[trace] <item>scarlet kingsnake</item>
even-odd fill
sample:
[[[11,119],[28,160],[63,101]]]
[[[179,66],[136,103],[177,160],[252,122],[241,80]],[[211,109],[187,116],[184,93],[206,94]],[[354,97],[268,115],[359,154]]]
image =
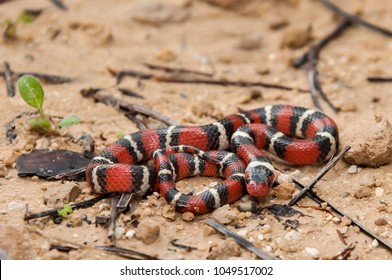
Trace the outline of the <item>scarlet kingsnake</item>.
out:
[[[236,201],[246,193],[258,197],[264,196],[270,189],[275,179],[275,169],[269,160],[260,149],[269,151],[285,161],[301,165],[318,163],[330,158],[336,153],[339,143],[338,129],[334,121],[323,113],[306,108],[283,105],[274,105],[230,115],[216,122],[201,126],[176,126],[138,131],[125,136],[109,146],[92,160],[86,169],[87,182],[97,193],[110,192],[134,192],[140,194],[159,189],[163,197],[180,211],[189,211],[200,214],[209,212],[222,205]],[[223,176],[227,179],[211,189],[195,195],[184,195],[175,188],[175,181],[193,175],[214,176]],[[148,159],[154,159],[155,166],[134,165]],[[235,154],[224,152],[230,148]]]

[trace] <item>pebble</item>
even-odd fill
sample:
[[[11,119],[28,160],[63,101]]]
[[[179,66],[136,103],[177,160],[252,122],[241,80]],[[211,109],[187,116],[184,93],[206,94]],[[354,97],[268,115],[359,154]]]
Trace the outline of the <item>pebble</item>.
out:
[[[241,212],[253,212],[255,210],[256,206],[255,202],[250,200],[249,201],[241,202],[238,204],[237,209]]]
[[[272,228],[271,225],[267,224],[263,225],[260,229],[260,232],[264,234],[266,233],[270,233],[272,232]]]
[[[162,216],[167,219],[171,221],[173,221],[175,218],[176,213],[174,207],[172,205],[166,204],[163,208],[162,212]]]
[[[248,231],[245,229],[241,229],[243,230],[240,230],[236,233],[239,235],[243,237],[245,237],[247,235]]]
[[[298,233],[300,232],[294,230],[290,230],[290,231],[286,233],[284,237],[285,237],[286,240],[291,241],[299,239],[301,235],[301,233]]]
[[[182,220],[183,220],[187,222],[193,221],[195,216],[192,212],[184,212],[181,216]]]
[[[72,214],[73,215],[70,215],[68,223],[69,222],[73,227],[77,227],[82,225],[83,218],[83,214],[78,211],[74,211]]]
[[[291,175],[283,173],[279,173],[278,175],[277,182],[280,184],[285,183],[289,183],[293,182],[293,179]]]
[[[116,240],[120,239],[123,234],[125,233],[125,229],[122,227],[117,226],[116,228],[115,226],[114,232],[114,236]]]
[[[296,170],[290,173],[290,176],[294,179],[298,180],[302,179],[302,174],[300,170],[296,169]]]
[[[147,244],[151,244],[155,242],[158,238],[160,233],[160,227],[158,223],[149,219],[143,219],[139,224],[137,228],[136,227],[135,237],[140,240],[144,243]]]
[[[212,212],[211,216],[219,222],[223,224],[228,224],[236,220],[236,215],[230,210],[230,206],[226,204],[226,205],[223,206],[218,208],[214,211]]]
[[[136,231],[133,229],[132,230],[128,230],[125,234],[125,237],[128,238],[133,238],[135,234]]]
[[[369,174],[364,174],[366,175],[362,176],[359,182],[359,183],[361,186],[365,186],[370,188],[375,187],[375,180],[373,175]]]
[[[310,247],[305,247],[305,252],[309,255],[315,259],[318,259],[320,257],[320,253],[318,249]]]
[[[282,183],[275,187],[274,190],[274,195],[279,199],[287,200],[292,198],[293,194],[295,191],[295,184],[293,183]]]
[[[25,208],[25,204],[21,202],[17,201],[12,201],[8,203],[8,208],[9,210],[13,210],[17,211],[24,210]]]
[[[244,50],[250,51],[259,49],[261,46],[261,38],[259,35],[255,34],[249,34],[251,35],[247,35],[243,36],[237,44],[237,48]]]
[[[370,188],[366,186],[362,186],[360,187],[355,191],[354,196],[359,199],[364,198],[371,196],[372,192]]]
[[[269,22],[268,26],[270,30],[278,30],[282,28],[287,26],[289,23],[289,21],[285,18],[281,16],[276,16]]]
[[[343,227],[346,226],[348,226],[352,223],[350,219],[349,219],[345,216],[344,215],[341,219],[341,223]]]
[[[160,60],[164,62],[171,62],[177,59],[177,55],[170,49],[166,49],[168,48],[160,50],[156,55],[155,54],[156,59]]]
[[[375,193],[376,197],[382,197],[384,192],[384,189],[383,189],[379,187],[378,186],[375,190]]]
[[[348,168],[347,172],[350,174],[354,174],[358,173],[358,166],[356,165],[352,165]]]
[[[258,240],[262,241],[264,239],[264,235],[263,234],[259,234],[257,237]]]
[[[375,225],[379,226],[383,226],[388,224],[388,221],[384,218],[377,218],[374,223],[375,223]]]
[[[39,138],[41,139],[37,139],[35,144],[35,146],[36,144],[35,149],[39,150],[42,149],[48,149],[50,145],[50,143],[48,139],[46,138]]]
[[[296,49],[300,48],[304,46],[311,40],[312,36],[312,30],[311,26],[293,26],[284,31],[281,40],[281,47],[287,47],[291,49]]]
[[[374,239],[371,244],[372,247],[375,248],[379,246],[379,243],[377,239]]]
[[[336,217],[333,217],[332,220],[334,223],[340,223],[341,222],[340,218]]]
[[[347,233],[349,228],[347,227],[349,226],[343,226],[340,230],[341,234],[343,234],[343,235]]]

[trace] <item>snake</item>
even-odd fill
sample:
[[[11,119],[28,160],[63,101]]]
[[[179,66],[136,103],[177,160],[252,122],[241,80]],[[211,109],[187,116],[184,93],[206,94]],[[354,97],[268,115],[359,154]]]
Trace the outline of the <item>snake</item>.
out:
[[[322,112],[304,107],[285,105],[270,105],[252,110],[235,113],[209,124],[198,126],[189,126],[181,125],[147,129],[128,134],[108,146],[91,160],[86,169],[86,178],[89,185],[96,193],[119,192],[131,192],[142,196],[152,191],[159,191],[164,198],[179,211],[200,214],[208,213],[226,204],[234,202],[246,194],[259,198],[265,196],[270,190],[276,180],[277,173],[270,159],[270,154],[294,165],[311,165],[323,162],[333,157],[339,146],[339,135],[337,126],[333,119]],[[225,179],[213,187],[195,194],[184,194],[176,188],[175,182],[190,176],[221,176]],[[153,163],[145,165],[149,161]]]

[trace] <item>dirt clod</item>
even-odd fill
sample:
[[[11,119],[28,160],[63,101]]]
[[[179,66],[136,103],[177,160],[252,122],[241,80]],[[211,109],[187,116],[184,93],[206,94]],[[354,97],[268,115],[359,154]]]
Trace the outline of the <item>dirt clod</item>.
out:
[[[160,231],[160,227],[159,224],[154,221],[144,220],[142,220],[136,229],[135,236],[138,239],[142,241],[146,244],[151,244],[153,243],[158,239]]]

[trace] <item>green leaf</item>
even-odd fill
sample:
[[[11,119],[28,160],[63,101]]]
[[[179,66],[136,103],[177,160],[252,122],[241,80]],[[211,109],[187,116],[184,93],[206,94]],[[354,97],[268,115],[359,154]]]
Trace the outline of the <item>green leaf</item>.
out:
[[[63,208],[57,211],[58,214],[63,217],[66,217],[73,212],[73,211],[70,205],[69,204],[65,204]]]
[[[51,122],[49,120],[45,119],[30,119],[29,121],[29,125],[35,128],[39,128],[50,129],[51,127]]]
[[[34,17],[30,15],[24,10],[19,14],[18,19],[19,21],[25,23],[30,23],[34,21],[35,17]]]
[[[59,127],[63,127],[72,126],[77,124],[80,123],[80,118],[77,116],[68,116],[70,117],[63,118],[59,123]]]
[[[23,75],[18,81],[18,86],[20,94],[27,104],[37,109],[40,111],[40,115],[42,111],[42,107],[44,99],[44,92],[42,87],[38,79],[37,79],[31,75]]]

